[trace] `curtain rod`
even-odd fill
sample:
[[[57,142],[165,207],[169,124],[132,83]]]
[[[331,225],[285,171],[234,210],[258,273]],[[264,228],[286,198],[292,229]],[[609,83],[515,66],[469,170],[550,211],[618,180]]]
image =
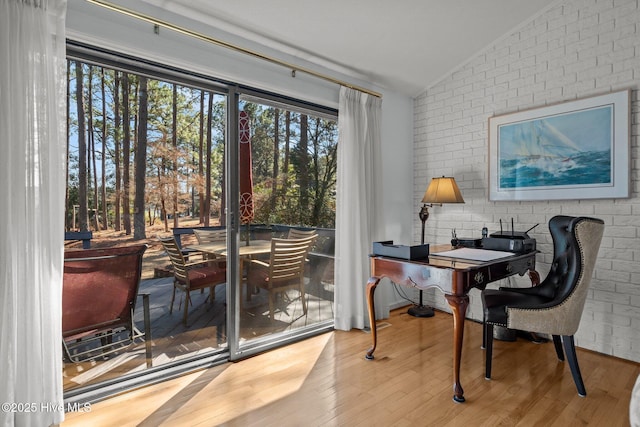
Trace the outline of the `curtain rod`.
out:
[[[85,0],[88,2],[102,7],[167,29],[219,46],[232,50],[279,65],[288,68],[292,70],[292,77],[299,71],[330,82],[357,90],[379,98],[383,98],[381,94],[334,78],[304,67],[298,66],[237,45],[214,38],[206,35],[141,13],[106,1],[98,0]]]

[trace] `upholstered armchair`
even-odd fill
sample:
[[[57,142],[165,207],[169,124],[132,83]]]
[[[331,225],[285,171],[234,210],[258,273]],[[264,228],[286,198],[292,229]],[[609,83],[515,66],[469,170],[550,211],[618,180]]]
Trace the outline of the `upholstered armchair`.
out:
[[[481,292],[484,312],[484,340],[486,348],[486,378],[491,379],[491,371],[493,339],[493,325],[500,325],[508,328],[547,334],[552,336],[558,359],[564,362],[563,345],[579,396],[586,396],[586,391],[579,368],[574,343],[574,337],[579,325],[604,229],[604,223],[599,219],[584,217],[554,216],[548,224],[553,241],[554,256],[550,271],[540,285],[529,288],[501,288],[497,290],[487,289]]]

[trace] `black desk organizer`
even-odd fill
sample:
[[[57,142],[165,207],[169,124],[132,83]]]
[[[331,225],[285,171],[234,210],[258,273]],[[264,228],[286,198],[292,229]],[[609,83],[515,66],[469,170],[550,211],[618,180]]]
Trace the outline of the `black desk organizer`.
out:
[[[398,245],[394,245],[392,241],[373,242],[373,255],[377,255],[409,260],[419,260],[428,258],[429,252],[429,244],[418,245],[414,246]]]

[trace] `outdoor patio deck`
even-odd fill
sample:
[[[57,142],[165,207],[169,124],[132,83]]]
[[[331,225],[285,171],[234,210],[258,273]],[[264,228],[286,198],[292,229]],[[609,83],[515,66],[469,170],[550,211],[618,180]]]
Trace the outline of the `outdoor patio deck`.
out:
[[[139,293],[146,293],[150,295],[151,332],[153,345],[153,367],[226,347],[225,311],[226,307],[226,286],[217,286],[213,305],[207,299],[210,291],[199,292],[194,290],[191,296],[193,305],[189,310],[188,324],[185,328],[182,322],[182,310],[178,308],[181,297],[184,305],[184,293],[177,290],[173,313],[169,313],[173,283],[172,277],[143,280],[140,285]],[[333,319],[333,284],[323,280],[312,283],[305,278],[308,312],[304,315],[297,291],[290,291],[290,297],[278,298],[274,322],[270,320],[267,293],[263,291],[251,296],[251,300],[242,302],[240,325],[240,340],[248,340],[271,334],[299,328]],[[64,387],[67,390],[117,377],[124,374],[145,369],[144,343],[142,343],[105,360],[99,358],[92,361],[80,363],[65,363],[63,371]],[[138,328],[143,329],[142,304],[136,307],[135,317]]]

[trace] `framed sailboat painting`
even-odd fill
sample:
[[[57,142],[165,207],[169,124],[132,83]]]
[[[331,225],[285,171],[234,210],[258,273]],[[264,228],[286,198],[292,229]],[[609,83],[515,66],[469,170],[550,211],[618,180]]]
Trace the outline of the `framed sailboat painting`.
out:
[[[493,117],[489,118],[489,200],[540,200],[614,198],[629,198],[630,148],[629,144],[630,118],[630,90],[617,92]]]

